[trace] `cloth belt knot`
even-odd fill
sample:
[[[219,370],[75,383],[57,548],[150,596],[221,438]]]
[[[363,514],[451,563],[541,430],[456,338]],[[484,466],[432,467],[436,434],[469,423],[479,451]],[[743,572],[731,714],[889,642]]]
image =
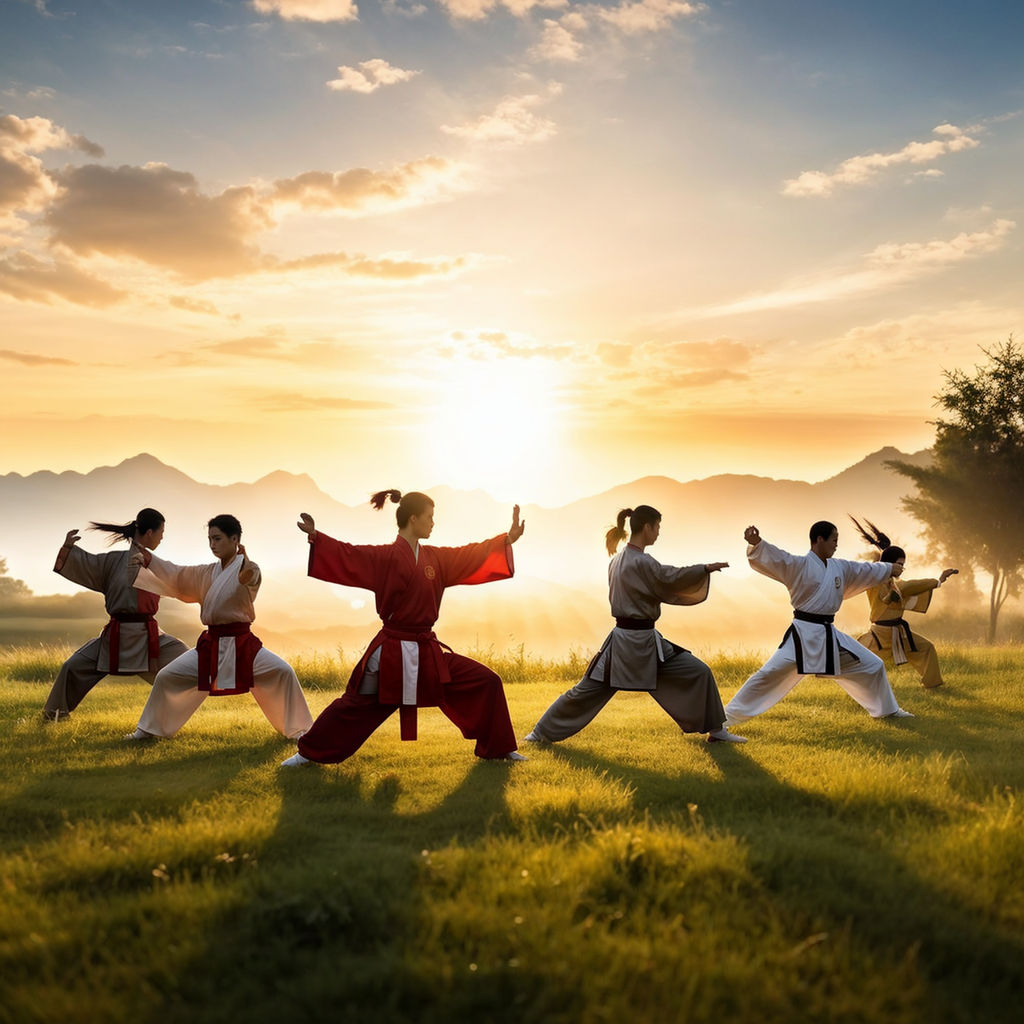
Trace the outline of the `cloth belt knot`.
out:
[[[248,692],[253,686],[253,668],[256,655],[262,647],[262,642],[251,631],[251,623],[239,622],[209,625],[200,636],[196,646],[198,658],[198,689],[214,695],[231,695]],[[220,641],[222,637],[235,637],[235,685],[230,688],[214,687],[218,673]]]
[[[893,636],[896,642],[892,644],[894,664],[906,664],[906,658],[896,633],[897,629],[902,634],[907,647],[913,652],[918,652],[910,625],[904,617],[873,621],[872,625],[891,627],[894,631]]]
[[[443,685],[451,682],[450,672],[442,654],[443,649],[451,650],[438,640],[434,631],[427,625],[406,625],[390,622],[382,626],[382,632],[388,639],[417,643],[421,652],[425,654],[420,671],[426,668],[426,658],[430,659],[438,684]],[[404,741],[414,741],[417,737],[417,714],[419,682],[417,678],[417,703],[399,703],[400,738]]]

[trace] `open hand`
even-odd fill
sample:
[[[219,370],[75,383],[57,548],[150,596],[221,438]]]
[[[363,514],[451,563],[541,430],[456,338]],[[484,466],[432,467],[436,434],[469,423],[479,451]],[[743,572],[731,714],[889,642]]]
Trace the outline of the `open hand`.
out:
[[[525,519],[520,523],[520,507],[517,503],[513,508],[513,515],[512,524],[507,533],[509,543],[514,543],[523,535],[525,528]]]
[[[730,566],[728,562],[717,562],[715,563],[710,563],[705,566],[705,571],[709,574],[719,571]]]
[[[315,534],[316,530],[313,517],[306,513],[300,513],[300,519],[296,524],[301,531],[311,537]]]
[[[945,582],[946,579],[953,575],[958,574],[959,570],[955,568],[946,568],[941,574],[939,578],[940,584]]]
[[[77,543],[80,539],[80,535],[78,529],[72,529],[67,532],[63,546],[70,547]]]

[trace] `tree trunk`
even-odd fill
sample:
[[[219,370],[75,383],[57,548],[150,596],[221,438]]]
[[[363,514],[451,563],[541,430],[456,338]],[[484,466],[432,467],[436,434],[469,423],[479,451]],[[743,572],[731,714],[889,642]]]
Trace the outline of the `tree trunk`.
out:
[[[992,571],[992,584],[990,592],[990,614],[987,638],[986,642],[990,645],[994,644],[996,636],[997,622],[1000,610],[1007,597],[1008,589],[1008,577],[1006,572],[997,562]]]

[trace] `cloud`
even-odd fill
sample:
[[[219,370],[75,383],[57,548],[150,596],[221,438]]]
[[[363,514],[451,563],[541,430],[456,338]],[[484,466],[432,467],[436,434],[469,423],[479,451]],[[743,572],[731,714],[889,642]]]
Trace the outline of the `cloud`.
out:
[[[720,338],[712,341],[690,342],[677,343],[660,348],[667,362],[677,366],[698,367],[721,369],[748,364],[753,357],[753,349],[748,344],[725,338]]]
[[[519,334],[513,335],[503,331],[481,329],[473,331],[452,330],[449,335],[451,345],[442,349],[441,354],[448,356],[458,355],[477,360],[489,360],[498,357],[510,357],[524,359],[539,358],[558,361],[570,359],[576,354],[572,345],[556,345],[540,343],[528,336]]]
[[[386,257],[371,258],[364,255],[337,252],[317,254],[288,261],[267,261],[264,270],[289,272],[328,268],[337,269],[349,275],[375,278],[383,280],[402,281],[430,277],[450,276],[465,269],[470,262],[464,257],[429,261]]]
[[[578,15],[568,15],[559,21],[544,18],[541,39],[530,51],[531,59],[541,61],[578,62],[581,58],[584,46],[573,33],[570,26],[578,26],[582,28],[586,21]]]
[[[716,368],[663,374],[659,374],[656,379],[636,389],[635,394],[639,396],[664,395],[679,389],[705,388],[724,383],[731,383],[749,379],[749,374],[728,369]]]
[[[336,91],[349,91],[365,94],[372,93],[381,87],[407,81],[421,73],[417,70],[406,70],[392,66],[387,61],[380,58],[374,58],[360,63],[358,68],[347,66],[338,66],[339,78],[327,82],[328,87]]]
[[[185,311],[217,316],[223,315],[213,303],[203,300],[198,300],[183,296],[172,296],[167,300],[172,307]]]
[[[568,0],[438,0],[439,4],[452,18],[468,20],[481,20],[500,7],[504,7],[511,14],[520,17],[524,17],[535,8],[555,9],[567,6]]]
[[[76,366],[81,364],[68,359],[56,357],[50,357],[4,349],[0,349],[0,359],[20,363],[27,366],[50,365]]]
[[[19,300],[40,302],[49,304],[59,299],[90,307],[107,307],[127,297],[125,293],[65,262],[42,260],[25,251],[19,251],[8,257],[0,257],[0,292]]]
[[[18,214],[40,211],[59,194],[59,185],[34,154],[53,149],[77,149],[93,156],[103,156],[103,149],[83,136],[71,134],[48,119],[41,117],[20,118],[14,115],[0,116],[0,226],[17,228],[24,225]]]
[[[269,198],[276,203],[293,204],[305,210],[361,213],[403,208],[443,198],[463,170],[462,165],[440,157],[430,156],[405,163],[390,171],[376,171],[365,168],[357,168],[342,172],[309,171],[289,179],[280,179],[275,182]]]
[[[702,3],[689,3],[684,0],[640,0],[636,2],[622,0],[617,7],[609,9],[598,8],[597,13],[600,18],[626,34],[633,35],[648,32],[658,32],[668,28],[673,21],[679,18],[694,16],[706,9]]]
[[[326,22],[358,20],[358,9],[354,0],[251,0],[252,6],[257,12],[265,14],[276,14],[285,20],[301,20],[324,23]]]
[[[855,295],[889,288],[944,269],[965,260],[993,252],[1002,247],[1007,236],[1017,225],[1008,219],[997,219],[985,231],[963,232],[952,238],[920,243],[884,243],[865,255],[860,267],[842,269],[830,275],[796,282],[773,291],[754,295],[726,304],[688,312],[692,316],[714,316],[739,314],[768,309],[775,309],[845,298]]]
[[[52,241],[80,255],[100,255],[135,258],[194,281],[243,273],[260,268],[261,256],[249,239],[273,225],[261,197],[252,186],[233,187],[210,197],[199,191],[194,175],[155,163],[141,167],[129,166],[110,168],[92,164],[65,170],[58,178],[64,190],[48,211],[46,221],[52,231]]]
[[[600,343],[596,350],[598,358],[604,364],[618,368],[623,368],[630,363],[634,349],[633,345],[618,343]]]
[[[353,399],[335,396],[313,395],[302,392],[281,392],[268,392],[256,397],[255,404],[265,412],[280,413],[315,411],[337,411],[341,412],[375,410],[386,410],[394,408],[394,403],[372,400]]]
[[[910,142],[898,151],[887,153],[875,153],[853,157],[843,161],[834,172],[805,171],[795,178],[784,182],[782,194],[794,197],[829,197],[838,187],[865,184],[889,167],[907,164],[931,163],[943,156],[972,149],[981,144],[969,133],[978,131],[975,127],[964,130],[950,124],[941,124],[932,131],[938,137],[928,142]]]
[[[506,96],[498,104],[493,113],[481,115],[476,121],[459,126],[441,125],[442,130],[449,134],[474,141],[506,146],[515,146],[542,141],[556,134],[557,128],[554,122],[535,113],[534,108],[541,105],[560,91],[560,86],[553,84],[549,89],[548,96],[533,94],[522,96]]]

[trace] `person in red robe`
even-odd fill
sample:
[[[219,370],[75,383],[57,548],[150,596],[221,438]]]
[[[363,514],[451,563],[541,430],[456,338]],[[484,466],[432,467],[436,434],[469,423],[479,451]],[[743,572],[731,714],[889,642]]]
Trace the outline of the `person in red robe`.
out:
[[[289,768],[311,762],[338,763],[350,757],[379,726],[398,709],[402,740],[416,739],[416,708],[438,706],[468,739],[476,740],[475,753],[480,758],[521,760],[499,675],[441,643],[433,631],[444,590],[450,586],[479,584],[513,577],[514,569],[511,545],[525,532],[516,504],[509,531],[480,543],[451,548],[422,545],[434,528],[434,503],[425,493],[390,490],[376,493],[370,501],[379,511],[388,499],[397,504],[396,516],[399,532],[395,541],[387,545],[356,545],[338,541],[317,530],[312,517],[303,512],[297,525],[309,540],[308,574],[318,579],[373,591],[382,625],[354,669],[344,695],[327,706],[298,744],[298,753],[281,763]]]

